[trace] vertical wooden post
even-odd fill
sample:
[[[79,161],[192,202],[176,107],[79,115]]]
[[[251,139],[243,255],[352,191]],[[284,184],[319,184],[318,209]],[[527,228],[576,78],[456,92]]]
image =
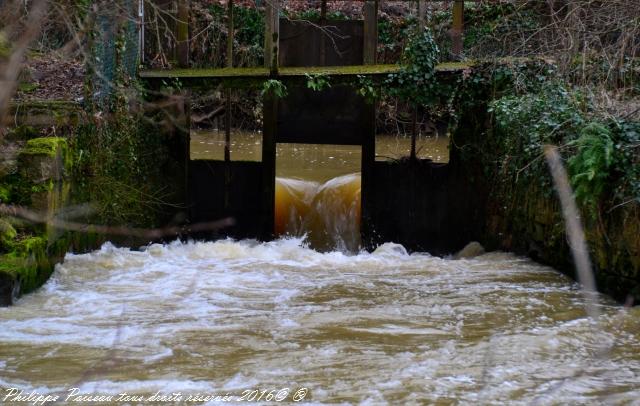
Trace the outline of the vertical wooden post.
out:
[[[376,106],[375,101],[369,104],[365,104],[363,122],[362,154],[361,169],[361,235],[363,246],[368,249],[373,248],[374,239],[373,218],[373,204],[375,182],[374,181],[375,149],[375,138],[376,132],[375,128]],[[363,6],[364,26],[363,64],[375,64],[377,57],[377,24],[378,0],[372,1],[367,0]]]
[[[233,50],[234,32],[233,9],[233,0],[228,0],[228,31],[227,46],[226,65],[229,69],[233,67]],[[230,149],[231,115],[231,89],[227,87],[226,92],[225,124],[225,149],[224,154],[226,163],[230,161]]]
[[[272,91],[268,91],[263,97],[263,125],[262,148],[263,192],[263,239],[268,240],[273,238],[275,230],[275,178],[278,99]],[[272,76],[278,76],[279,56],[279,18],[280,0],[266,0],[265,9],[265,38],[264,61],[265,67],[269,69]]]
[[[234,6],[233,4],[233,0],[228,0],[228,7],[227,11],[228,25],[227,50],[226,66],[230,68],[233,67],[233,53],[234,31],[234,16],[233,10]]]
[[[225,124],[225,135],[224,158],[225,165],[224,166],[224,207],[226,210],[230,208],[230,192],[231,184],[230,149],[231,127],[231,109],[232,105],[231,100],[231,89],[227,87],[226,92]]]
[[[279,41],[279,18],[280,0],[267,0],[265,7],[265,40],[264,59],[265,67],[269,68],[272,75],[278,75]]]
[[[230,165],[230,150],[231,128],[231,110],[232,106],[231,99],[231,89],[227,87],[226,92],[225,123],[225,143],[224,152],[225,168],[224,172],[225,176],[224,205],[225,209],[230,209],[230,204],[231,170]],[[234,7],[233,0],[228,0],[227,16],[228,22],[227,50],[226,61],[226,65],[229,69],[233,67],[233,53],[234,31]]]
[[[144,63],[144,57],[145,53],[144,49],[145,39],[145,17],[144,4],[144,0],[139,0],[138,5],[138,41],[139,59],[141,63]],[[90,47],[85,49],[91,49]]]
[[[326,33],[322,32],[320,39],[320,66],[326,66]],[[325,26],[327,22],[327,0],[321,0],[321,6],[320,21],[319,23],[321,27]]]
[[[454,57],[459,58],[461,57],[463,50],[463,40],[464,18],[464,0],[455,0],[453,7],[453,23],[451,35],[452,45],[452,53]]]
[[[370,1],[365,1],[363,8],[364,20],[364,33],[363,56],[363,60],[364,64],[376,64],[377,44],[377,11],[376,2]]]
[[[412,129],[410,156],[410,160],[417,160],[416,142],[418,134],[419,133],[417,120],[418,110],[418,106],[417,104],[413,106]]]
[[[265,94],[263,101],[263,117],[264,115],[263,128],[262,159],[263,179],[263,217],[264,221],[263,228],[263,239],[268,240],[273,238],[275,230],[275,203],[276,147],[278,99],[272,90]]]
[[[326,22],[327,8],[327,0],[321,0],[321,6],[320,21],[323,26]]]
[[[365,113],[363,119],[363,141],[362,145],[361,178],[361,237],[362,243],[365,249],[373,249],[374,239],[374,223],[373,212],[375,192],[375,178],[374,174],[375,156],[375,141],[376,131],[375,126],[376,108],[375,101],[369,104],[365,104]]]
[[[424,30],[426,23],[425,19],[426,13],[426,0],[418,0],[418,17],[419,29]]]
[[[190,220],[192,216],[191,197],[191,192],[189,187],[190,181],[190,175],[189,171],[190,163],[190,139],[191,117],[191,100],[189,91],[185,91],[182,106],[182,111],[184,115],[184,126],[182,129],[178,128],[177,132],[181,141],[180,146],[184,150],[182,151],[184,158],[183,164],[184,166],[184,176],[183,180],[184,184],[182,190],[184,203],[187,208],[187,216]]]
[[[225,118],[225,139],[224,156],[224,160],[229,163],[230,159],[230,145],[231,123],[231,90],[229,87],[226,91],[226,95]]]
[[[183,68],[189,67],[189,0],[178,0],[176,32],[176,49],[178,65]]]

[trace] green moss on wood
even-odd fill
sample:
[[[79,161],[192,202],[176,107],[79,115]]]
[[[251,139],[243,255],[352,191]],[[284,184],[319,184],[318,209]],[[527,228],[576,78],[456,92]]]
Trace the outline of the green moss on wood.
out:
[[[15,240],[17,236],[17,232],[13,226],[9,222],[4,219],[0,219],[0,250],[8,250],[12,247]]]
[[[24,178],[40,183],[44,180],[49,179],[60,179],[64,172],[69,172],[72,165],[72,157],[69,152],[66,139],[61,137],[42,137],[28,140],[25,147],[21,150],[19,156],[20,166],[20,170]],[[43,190],[33,190],[33,192],[39,192]]]
[[[28,140],[24,149],[20,152],[21,154],[36,155],[46,155],[55,157],[59,153],[63,152],[67,150],[67,143],[65,139],[61,137],[42,137]]]
[[[21,275],[29,272],[25,269],[26,267],[26,259],[9,254],[7,255],[0,256],[0,273],[2,273],[9,276],[8,280],[15,280]]]
[[[245,78],[249,79],[258,77],[262,77],[266,78],[270,76],[269,68],[259,67],[251,68],[208,68],[186,69],[156,70],[148,70],[140,72],[140,77],[144,79],[203,78]],[[315,67],[279,67],[279,76],[288,77],[304,76],[307,74],[320,74],[340,76],[373,75],[379,75],[397,72],[400,68],[400,65],[388,64],[372,65],[337,66]],[[472,67],[474,63],[466,62],[451,62],[438,65],[436,70],[445,72],[454,71],[461,71]]]
[[[19,255],[23,256],[34,255],[42,253],[46,250],[47,245],[47,241],[46,237],[42,236],[30,236],[23,239],[16,243],[15,248],[15,252]]]
[[[46,282],[53,270],[53,265],[49,260],[47,253],[47,239],[42,236],[29,236],[14,243],[13,251],[0,257],[0,273],[4,274],[9,280],[19,281],[21,294],[28,293],[36,289]]]
[[[11,201],[11,189],[9,185],[2,183],[4,184],[0,184],[0,203],[5,203],[5,204]]]
[[[28,100],[24,101],[14,101],[9,104],[10,110],[22,110],[41,109],[49,111],[54,110],[73,110],[78,111],[82,109],[81,105],[77,102],[65,100]]]
[[[10,56],[11,50],[11,45],[9,41],[7,39],[4,33],[0,32],[0,58],[7,58]]]
[[[15,127],[14,127],[9,130],[6,138],[9,140],[25,140],[36,137],[38,136],[38,132],[33,126],[27,125],[20,125]]]

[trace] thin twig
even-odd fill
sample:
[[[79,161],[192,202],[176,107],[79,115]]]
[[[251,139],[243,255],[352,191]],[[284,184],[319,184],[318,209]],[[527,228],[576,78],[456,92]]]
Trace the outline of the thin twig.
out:
[[[220,220],[209,222],[204,222],[183,226],[172,226],[161,228],[151,229],[135,228],[124,226],[112,226],[89,224],[67,221],[49,217],[29,209],[19,206],[0,204],[0,214],[8,215],[26,220],[39,224],[45,224],[52,227],[72,231],[110,235],[128,236],[146,238],[153,240],[165,237],[174,237],[183,234],[187,234],[205,231],[213,231],[232,226],[236,223],[233,218],[224,218]]]

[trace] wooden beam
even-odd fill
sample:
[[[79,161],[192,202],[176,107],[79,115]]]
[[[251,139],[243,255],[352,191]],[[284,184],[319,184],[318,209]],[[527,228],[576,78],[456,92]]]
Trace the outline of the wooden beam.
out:
[[[225,162],[230,162],[230,148],[231,126],[231,109],[232,105],[231,100],[231,90],[230,88],[226,90],[226,96],[225,119],[225,137],[224,158]]]
[[[426,13],[426,0],[418,0],[418,20],[419,26],[421,30],[424,30],[426,23],[425,19]]]
[[[375,125],[376,109],[375,102],[370,104],[366,104],[363,120],[363,137],[361,161],[361,235],[362,243],[365,249],[374,249],[375,231],[373,228],[373,209],[372,205],[375,194],[375,181],[374,177],[375,155],[375,143],[376,129]]]
[[[226,94],[225,129],[225,135],[224,158],[225,163],[224,172],[224,207],[226,211],[230,209],[231,172],[230,163],[231,158],[230,155],[231,126],[231,89],[227,89]]]
[[[233,67],[233,53],[234,31],[233,4],[233,0],[228,0],[227,16],[228,20],[228,24],[227,51],[226,66],[230,68]]]
[[[363,57],[363,61],[365,65],[376,64],[377,44],[377,13],[376,2],[372,1],[366,1],[363,6],[364,22],[364,34]]]
[[[273,238],[275,233],[275,189],[276,145],[277,125],[278,103],[277,97],[272,91],[268,91],[264,96],[263,101],[263,131],[262,154],[263,186],[263,217],[264,221],[263,225],[262,236],[263,240],[269,240]]]
[[[189,0],[178,0],[176,32],[176,55],[179,67],[185,68],[189,66]]]
[[[231,109],[232,105],[231,100],[231,90],[229,87],[226,91],[225,125],[225,143],[224,150],[225,170],[224,168],[225,175],[224,206],[227,211],[230,207],[230,193],[231,181],[230,164],[231,120]],[[228,29],[227,44],[226,67],[233,68],[233,53],[234,31],[233,0],[228,0],[227,15],[227,27]]]
[[[326,66],[326,33],[323,32],[320,38],[320,61],[319,66]],[[325,26],[327,22],[327,0],[321,0],[321,6],[320,19],[319,23],[321,27]]]
[[[183,149],[184,158],[183,165],[184,165],[183,190],[182,189],[184,203],[187,208],[187,216],[190,217],[191,197],[189,190],[190,177],[189,170],[190,162],[191,158],[190,153],[190,140],[191,118],[191,92],[187,90],[184,95],[182,108],[184,116],[184,128],[177,130],[182,142],[181,146]]]
[[[265,67],[269,69],[271,75],[278,75],[279,41],[279,20],[280,0],[267,0],[265,7],[265,40],[264,59]]]
[[[417,104],[413,106],[412,123],[412,134],[411,138],[410,157],[412,161],[418,160],[417,159],[416,142],[419,131],[418,129],[417,118],[418,107]]]
[[[320,20],[321,24],[322,24],[326,23],[327,15],[327,0],[322,0],[321,3],[321,7]]]
[[[455,0],[453,7],[453,24],[451,33],[452,47],[452,53],[454,57],[459,58],[462,56],[463,48],[463,40],[464,18],[464,0]]]

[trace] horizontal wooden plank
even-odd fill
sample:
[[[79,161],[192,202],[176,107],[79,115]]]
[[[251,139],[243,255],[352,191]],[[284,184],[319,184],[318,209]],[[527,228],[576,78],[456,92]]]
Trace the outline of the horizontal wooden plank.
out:
[[[144,79],[206,79],[210,78],[215,79],[254,79],[267,78],[271,75],[267,68],[257,67],[255,68],[204,68],[182,69],[154,70],[144,70],[139,73],[139,76]],[[346,66],[311,67],[280,67],[278,77],[303,77],[308,74],[312,75],[321,74],[329,76],[351,76],[364,75],[368,76],[383,75],[399,71],[400,65],[368,65]],[[474,65],[469,62],[452,62],[438,65],[436,69],[442,72],[452,72],[461,71],[469,68]]]

